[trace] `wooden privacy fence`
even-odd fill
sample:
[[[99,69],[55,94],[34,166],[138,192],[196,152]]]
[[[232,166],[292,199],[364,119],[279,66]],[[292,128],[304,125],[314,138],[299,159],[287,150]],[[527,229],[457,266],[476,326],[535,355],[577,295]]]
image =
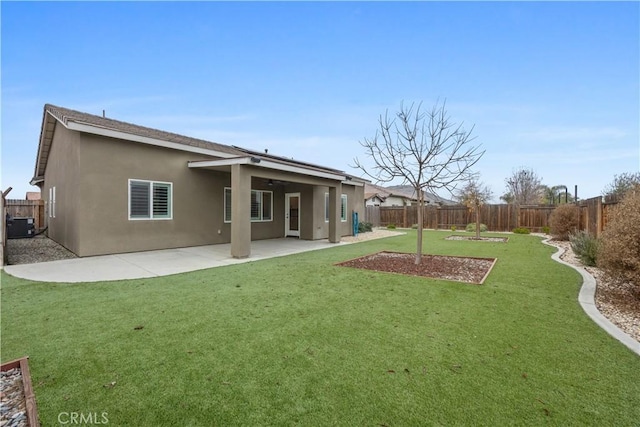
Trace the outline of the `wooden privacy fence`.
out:
[[[527,228],[534,232],[540,232],[550,225],[549,219],[556,206],[552,205],[541,205],[519,206],[508,204],[490,204],[481,207],[481,222],[486,225],[490,231],[511,231],[517,227]],[[431,229],[450,229],[453,225],[458,229],[464,229],[468,223],[475,223],[475,215],[464,205],[445,205],[443,206],[424,206],[423,211],[423,227]],[[418,206],[411,206],[389,207],[367,206],[365,212],[365,221],[371,223],[375,226],[383,226],[394,225],[398,227],[408,228],[417,224],[417,214]],[[601,197],[583,200],[578,205],[580,209],[580,229],[588,231],[598,237],[606,225],[612,208],[616,205],[616,201],[603,202]]]
[[[12,217],[30,217],[34,218],[35,229],[38,230],[43,228],[46,226],[44,200],[31,200],[7,199],[5,203],[6,213]]]
[[[616,199],[608,199],[605,201],[600,197],[593,198],[584,200],[579,203],[580,211],[580,229],[586,231],[598,238],[606,226],[610,218],[612,212],[615,208],[619,201]]]

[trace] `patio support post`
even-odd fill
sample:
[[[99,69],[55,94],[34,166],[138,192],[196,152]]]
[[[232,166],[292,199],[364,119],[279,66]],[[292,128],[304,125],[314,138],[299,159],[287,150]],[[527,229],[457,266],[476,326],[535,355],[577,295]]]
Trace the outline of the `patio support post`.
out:
[[[251,244],[251,214],[250,210],[251,204],[251,175],[246,166],[235,164],[231,166],[231,213],[232,217],[231,226],[231,256],[235,258],[246,258],[250,256]]]
[[[341,218],[341,200],[342,186],[339,182],[336,187],[329,187],[329,243],[339,243],[341,236],[340,224]]]

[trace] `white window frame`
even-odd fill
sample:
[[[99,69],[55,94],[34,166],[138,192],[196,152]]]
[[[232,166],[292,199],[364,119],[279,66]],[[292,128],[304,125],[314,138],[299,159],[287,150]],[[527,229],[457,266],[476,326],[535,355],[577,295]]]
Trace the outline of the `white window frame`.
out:
[[[256,194],[260,194],[260,202],[259,217],[249,219],[252,222],[273,222],[273,201],[274,203],[273,191],[265,190],[259,190],[251,189],[251,195]],[[224,223],[231,223],[233,216],[231,209],[229,208],[229,212],[230,218],[227,218],[227,194],[231,195],[230,200],[232,196],[230,187],[224,187],[223,200],[223,217]],[[270,198],[269,209],[270,217],[265,220],[264,213],[264,194],[269,192]]]
[[[156,181],[140,179],[128,179],[128,219],[131,221],[147,221],[151,220],[155,221],[160,220],[173,220],[173,182]],[[131,186],[132,182],[149,183],[149,217],[131,217]],[[153,188],[154,184],[158,184],[168,186],[169,191],[168,196],[169,211],[168,216],[155,216],[153,208]]]
[[[341,222],[348,222],[347,210],[348,204],[348,199],[346,194],[341,194]],[[329,221],[329,193],[325,193],[325,222],[328,223]]]
[[[347,222],[348,220],[348,216],[347,212],[348,208],[348,198],[346,194],[342,194],[341,197],[341,222]]]
[[[56,190],[56,188],[57,187],[53,186],[49,188],[49,203],[48,210],[49,210],[48,214],[49,218],[55,218]]]

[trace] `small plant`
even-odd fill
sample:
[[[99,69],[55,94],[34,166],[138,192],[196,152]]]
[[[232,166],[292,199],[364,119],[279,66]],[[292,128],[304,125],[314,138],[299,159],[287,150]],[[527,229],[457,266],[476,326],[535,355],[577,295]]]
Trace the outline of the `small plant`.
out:
[[[387,229],[393,230],[396,229],[396,225],[394,224],[389,224],[387,227]]]
[[[596,265],[599,242],[597,238],[585,231],[577,231],[569,234],[569,239],[572,250],[581,261],[584,264],[588,266],[594,266]]]
[[[516,228],[515,228],[511,231],[515,234],[529,234],[531,233],[530,229],[523,227],[518,227]]]
[[[367,232],[371,232],[373,227],[372,223],[366,222],[360,222],[358,225],[358,232],[361,233]]]
[[[476,230],[476,224],[474,223],[468,223],[465,229],[467,233],[468,232],[475,232]],[[480,232],[486,232],[488,229],[486,225],[484,224],[480,224]]]
[[[549,234],[550,232],[550,227],[548,226],[543,226],[542,228],[542,232],[545,234]]]
[[[578,207],[573,204],[562,204],[554,209],[549,218],[551,235],[558,240],[568,240],[569,234],[577,229],[579,225],[579,218],[580,212]]]
[[[451,231],[454,232],[457,230],[457,227],[454,225],[451,226]]]
[[[413,224],[411,228],[413,229],[417,229],[418,228],[418,224]]]

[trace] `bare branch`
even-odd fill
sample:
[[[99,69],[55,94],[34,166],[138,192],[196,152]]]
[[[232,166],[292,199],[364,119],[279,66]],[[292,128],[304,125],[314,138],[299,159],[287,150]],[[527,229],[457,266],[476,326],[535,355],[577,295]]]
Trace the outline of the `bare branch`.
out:
[[[365,154],[375,165],[371,168],[366,168],[358,159],[354,159],[355,167],[377,182],[390,182],[399,178],[412,186],[415,190],[421,206],[423,206],[425,191],[434,194],[436,189],[443,189],[452,193],[456,188],[457,182],[468,180],[476,176],[472,169],[484,154],[480,147],[472,145],[474,127],[467,131],[463,123],[457,124],[451,121],[446,110],[446,99],[441,105],[435,104],[430,111],[423,112],[421,103],[406,106],[402,103],[398,112],[390,119],[388,111],[378,119],[379,129],[372,139],[364,139],[359,143],[365,150]],[[421,254],[422,238],[422,220],[419,212],[418,237],[418,248],[417,255]]]

